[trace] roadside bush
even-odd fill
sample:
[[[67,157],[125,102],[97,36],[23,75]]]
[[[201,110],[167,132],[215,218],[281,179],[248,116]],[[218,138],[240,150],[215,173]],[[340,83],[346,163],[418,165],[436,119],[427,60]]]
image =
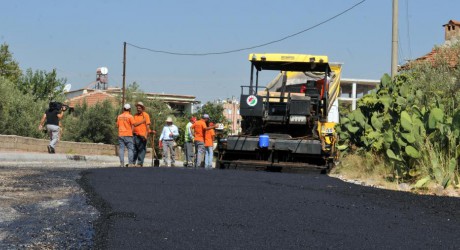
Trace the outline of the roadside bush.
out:
[[[108,100],[97,104],[89,108],[85,103],[84,105],[75,107],[75,112],[71,115],[67,114],[63,120],[63,131],[62,136],[63,140],[82,142],[87,142],[111,144],[115,144],[117,139],[116,120],[117,114],[116,110]]]
[[[24,94],[14,86],[15,84],[3,77],[0,77],[0,134],[11,135],[15,135],[38,138],[44,138],[45,134],[38,130],[38,126],[41,118],[49,104],[45,101],[35,101],[33,96],[29,94]]]
[[[414,182],[416,187],[421,187],[432,181],[446,187],[450,185],[459,186],[460,128],[459,88],[460,72],[459,68],[453,68],[440,57],[434,63],[420,64],[410,70],[399,75],[392,80],[388,75],[384,75],[376,91],[363,97],[358,103],[358,108],[343,119],[337,129],[341,140],[339,149],[353,153],[371,152],[375,155],[384,158],[386,166],[398,181],[405,181]],[[454,51],[458,48],[454,47]]]

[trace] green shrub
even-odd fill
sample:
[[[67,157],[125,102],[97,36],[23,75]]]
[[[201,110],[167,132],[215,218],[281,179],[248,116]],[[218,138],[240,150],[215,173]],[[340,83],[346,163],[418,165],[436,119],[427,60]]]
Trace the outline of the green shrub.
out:
[[[358,108],[342,119],[337,128],[340,140],[339,149],[354,154],[365,152],[371,152],[378,157],[382,157],[396,179],[402,181],[417,182],[417,186],[423,186],[431,180],[445,187],[451,184],[458,187],[460,147],[460,108],[458,104],[460,100],[460,67],[454,68],[440,57],[433,63],[418,64],[409,71],[400,74],[392,80],[388,75],[384,75],[376,91],[363,97],[358,103]],[[456,45],[451,49],[460,55],[460,46]]]
[[[33,96],[29,94],[24,94],[14,86],[16,85],[5,78],[0,77],[0,134],[11,135],[15,135],[38,138],[44,138],[45,134],[38,130],[40,120],[48,106],[48,102],[39,100],[35,101]]]

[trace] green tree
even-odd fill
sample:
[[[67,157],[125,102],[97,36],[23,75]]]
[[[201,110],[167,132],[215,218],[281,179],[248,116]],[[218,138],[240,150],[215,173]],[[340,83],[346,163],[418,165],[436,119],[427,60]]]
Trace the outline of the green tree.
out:
[[[168,104],[156,97],[149,97],[141,90],[140,86],[136,81],[126,87],[126,103],[129,103],[132,107],[132,113],[134,114],[136,113],[135,104],[138,102],[143,102],[146,108],[146,112],[150,115],[151,121],[151,128],[156,131],[161,130],[167,117],[171,117],[175,119],[174,112]],[[121,107],[120,110],[121,113]]]
[[[224,135],[228,135],[230,133],[231,127],[231,121],[226,118],[224,114],[224,108],[222,104],[219,104],[208,102],[202,106],[198,111],[193,114],[195,116],[199,119],[201,118],[203,114],[208,114],[210,117],[210,122],[223,124],[225,128],[223,132]]]
[[[59,79],[57,77],[56,69],[53,69],[50,73],[43,70],[37,70],[33,73],[32,69],[27,69],[24,75],[22,75],[18,83],[18,88],[25,94],[32,94],[35,98],[35,100],[44,100],[48,101],[60,99],[61,101],[63,98],[63,89],[67,80],[63,78]]]
[[[5,43],[1,45],[0,46],[0,76],[9,79],[12,83],[17,83],[22,74],[22,71],[20,70],[18,62],[14,60],[12,54],[9,50],[9,46]]]
[[[226,117],[225,117],[223,112],[224,108],[222,104],[217,104],[209,102],[208,102],[202,106],[198,111],[193,114],[199,119],[201,118],[203,114],[208,114],[210,117],[210,121],[214,123],[219,123],[228,124],[229,122]]]
[[[143,90],[141,90],[140,86],[137,82],[133,82],[133,83],[128,85],[125,92],[125,99],[126,99],[125,103],[131,103],[133,104],[138,101],[146,101],[147,99],[146,95]]]
[[[63,139],[71,141],[115,144],[117,136],[117,132],[115,124],[117,115],[116,108],[108,101],[98,103],[93,106],[89,107],[85,104],[76,107],[73,115],[68,115],[63,122]]]
[[[44,101],[35,101],[32,95],[28,94],[24,94],[16,88],[15,84],[5,78],[0,77],[0,134],[25,136],[27,137],[44,138],[45,134],[38,130],[39,122],[47,107],[48,103]]]

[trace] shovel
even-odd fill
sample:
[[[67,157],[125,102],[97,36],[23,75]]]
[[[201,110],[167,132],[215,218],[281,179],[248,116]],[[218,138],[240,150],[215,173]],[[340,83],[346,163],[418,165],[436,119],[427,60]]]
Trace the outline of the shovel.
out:
[[[151,143],[152,149],[152,167],[158,167],[160,166],[160,162],[156,153],[154,141],[155,134],[152,134],[152,139]],[[154,122],[154,130],[155,128],[155,120]]]
[[[152,150],[153,148],[152,162],[152,166],[154,167],[158,167],[160,166],[160,162],[156,153],[154,146],[153,146]]]

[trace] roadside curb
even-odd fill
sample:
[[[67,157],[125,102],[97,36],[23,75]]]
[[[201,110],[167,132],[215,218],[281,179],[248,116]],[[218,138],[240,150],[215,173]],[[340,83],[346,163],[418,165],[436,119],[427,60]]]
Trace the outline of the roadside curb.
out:
[[[11,151],[0,151],[0,164],[3,165],[10,163],[33,164],[50,163],[66,163],[85,164],[83,165],[92,164],[100,164],[107,165],[119,166],[120,162],[118,156],[96,155],[61,154],[59,153],[53,154],[33,152]],[[144,165],[146,167],[151,167],[151,158],[145,158]],[[176,167],[183,167],[183,161],[176,161]],[[128,162],[126,155],[125,157],[125,162]]]
[[[102,162],[119,163],[119,158],[116,156],[94,155],[84,155],[62,154],[50,154],[30,152],[23,152],[11,151],[5,152],[0,152],[0,162],[68,162],[72,161],[81,162]]]

